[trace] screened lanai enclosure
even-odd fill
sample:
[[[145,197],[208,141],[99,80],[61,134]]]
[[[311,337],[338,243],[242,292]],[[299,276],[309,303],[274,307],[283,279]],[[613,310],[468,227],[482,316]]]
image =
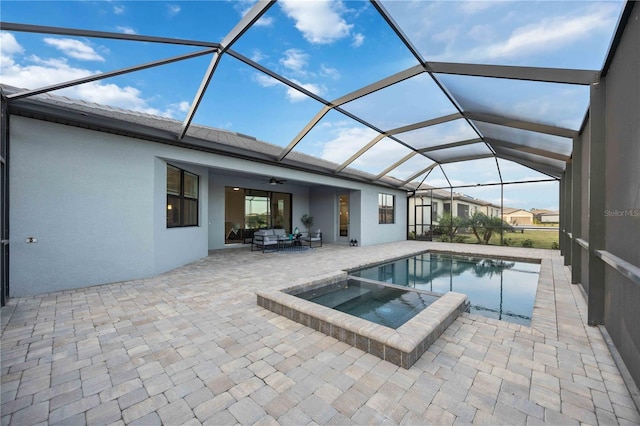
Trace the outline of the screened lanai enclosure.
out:
[[[56,40],[78,37],[107,49],[117,67],[67,81],[53,81],[46,87],[29,87],[6,96],[11,104],[39,93],[57,93],[91,100],[90,88],[113,84],[129,87],[133,79],[161,79],[168,84],[154,87],[154,96],[164,97],[175,109],[156,112],[182,121],[174,139],[185,141],[192,123],[225,128],[258,138],[282,148],[273,160],[284,165],[304,154],[334,163],[325,171],[339,175],[354,174],[365,180],[412,190],[411,183],[420,182],[438,187],[520,181],[553,181],[561,178],[572,151],[572,138],[578,134],[588,108],[590,84],[596,82],[623,4],[619,2],[573,3],[565,26],[578,25],[585,19],[602,19],[593,30],[575,35],[586,39],[546,51],[544,38],[532,43],[525,40],[540,31],[554,30],[566,10],[554,2],[526,3],[516,6],[455,2],[301,2],[291,1],[227,2],[185,2],[181,10],[208,15],[207,30],[187,31],[189,20],[177,19],[157,33],[145,34],[143,21],[131,22],[137,33],[107,32],[114,25],[106,22],[79,28],[66,28],[67,18],[56,14],[32,21],[27,10],[3,16],[20,18],[21,23],[4,22],[1,28],[18,41],[33,43],[39,37]],[[439,18],[453,15],[466,35],[447,47]],[[499,40],[494,16],[518,12],[518,16],[500,23],[509,27]],[[2,82],[20,87],[29,82],[10,74]],[[313,13],[326,15],[328,29],[313,22]],[[239,8],[236,21],[218,19]],[[187,38],[184,33],[204,36],[200,39]],[[139,109],[155,110],[151,104]]]
[[[248,138],[219,140],[214,150],[292,170],[303,170],[405,191],[410,198],[421,185],[444,189],[464,188],[464,192],[503,206],[524,195],[560,206],[561,250],[572,270],[572,280],[582,285],[589,303],[589,324],[606,326],[636,382],[640,382],[640,323],[635,308],[640,302],[640,254],[636,247],[640,231],[640,146],[639,7],[633,2],[611,1],[598,2],[264,1],[253,2],[139,2],[102,3],[103,14],[91,15],[89,2],[34,2],[2,1],[2,117],[4,130],[10,114],[39,117],[37,100],[53,103],[63,112],[66,97],[100,105],[107,115],[122,109],[138,111],[138,119],[124,132],[178,146],[198,146],[198,138],[221,129]],[[7,170],[10,166],[8,131],[2,130],[3,278],[7,275],[9,242]],[[165,116],[170,122],[163,130],[146,128],[145,115]],[[100,119],[88,113],[86,127],[100,126]],[[61,111],[56,120],[77,120]],[[262,145],[245,142],[251,138],[267,143]],[[147,3],[144,15],[138,8]]]

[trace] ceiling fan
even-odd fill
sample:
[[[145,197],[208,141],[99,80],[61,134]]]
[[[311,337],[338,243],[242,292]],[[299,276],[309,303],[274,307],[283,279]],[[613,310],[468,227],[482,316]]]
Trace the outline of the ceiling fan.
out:
[[[284,179],[278,179],[273,177],[269,180],[269,184],[272,185],[276,185],[283,184],[287,181]]]

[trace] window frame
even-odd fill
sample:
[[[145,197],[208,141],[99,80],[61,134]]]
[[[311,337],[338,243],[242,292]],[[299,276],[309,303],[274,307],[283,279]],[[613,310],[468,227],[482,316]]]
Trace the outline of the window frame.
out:
[[[166,174],[166,225],[167,229],[172,228],[199,227],[199,219],[200,177],[198,174],[190,172],[174,165],[167,163]],[[178,193],[170,193],[169,188],[169,168],[177,170],[180,174],[179,190]],[[188,195],[186,185],[187,179],[184,177],[191,177],[195,178],[195,197]],[[170,221],[169,211],[173,209],[176,205],[178,218],[177,222],[174,220]],[[195,212],[195,221],[188,220],[186,213],[187,210]]]
[[[383,193],[379,193],[378,198],[379,224],[395,224],[395,195]]]

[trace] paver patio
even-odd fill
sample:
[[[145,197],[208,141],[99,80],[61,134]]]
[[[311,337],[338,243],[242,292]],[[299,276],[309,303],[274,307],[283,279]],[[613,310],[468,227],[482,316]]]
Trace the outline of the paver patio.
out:
[[[598,328],[586,327],[586,305],[579,286],[570,284],[569,273],[557,251],[408,241],[369,247],[327,245],[307,252],[286,254],[250,252],[248,245],[211,252],[207,258],[156,277],[11,300],[2,310],[1,365],[2,380],[1,419],[3,425],[59,424],[214,425],[225,424],[518,424],[640,424],[640,415]],[[427,249],[545,258],[531,328],[469,314],[462,314],[408,371],[257,306],[255,292],[260,289],[287,287],[343,269]]]

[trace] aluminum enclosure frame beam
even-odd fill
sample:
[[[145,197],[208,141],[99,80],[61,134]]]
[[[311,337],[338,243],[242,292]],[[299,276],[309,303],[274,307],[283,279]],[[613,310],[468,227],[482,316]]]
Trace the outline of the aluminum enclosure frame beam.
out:
[[[7,95],[7,99],[14,100],[32,96],[91,82],[100,80],[154,67],[202,56],[216,52],[216,49],[206,49],[200,51],[176,56],[147,63],[108,72],[91,75],[83,78],[64,82],[32,90],[28,90],[12,94]]]
[[[87,30],[59,27],[24,24],[5,22],[0,22],[0,30],[46,34],[74,36],[79,37],[100,38],[118,40],[168,44],[207,47],[215,49],[220,49],[220,43],[173,38],[111,32]]]
[[[437,62],[428,61],[427,63],[431,71],[437,74],[457,75],[529,81],[555,83],[587,86],[599,80],[601,72],[593,70],[568,69],[535,67],[498,65],[459,63]]]
[[[528,146],[521,145],[516,143],[510,142],[492,138],[486,138],[486,141],[490,144],[512,149],[547,158],[555,160],[563,161],[567,161],[571,158],[570,156],[546,150]]]
[[[183,122],[182,128],[178,137],[179,141],[183,139],[189,127],[202,100],[210,82],[223,54],[247,31],[251,28],[252,24],[256,22],[275,2],[275,0],[259,0],[242,18],[224,38],[220,44],[220,50],[214,54],[207,69],[188,112]]]
[[[462,113],[466,118],[473,121],[478,121],[486,123],[499,125],[513,128],[558,136],[571,139],[578,134],[576,130],[569,129],[560,127],[547,125],[505,117],[493,114],[473,112],[467,112]]]

